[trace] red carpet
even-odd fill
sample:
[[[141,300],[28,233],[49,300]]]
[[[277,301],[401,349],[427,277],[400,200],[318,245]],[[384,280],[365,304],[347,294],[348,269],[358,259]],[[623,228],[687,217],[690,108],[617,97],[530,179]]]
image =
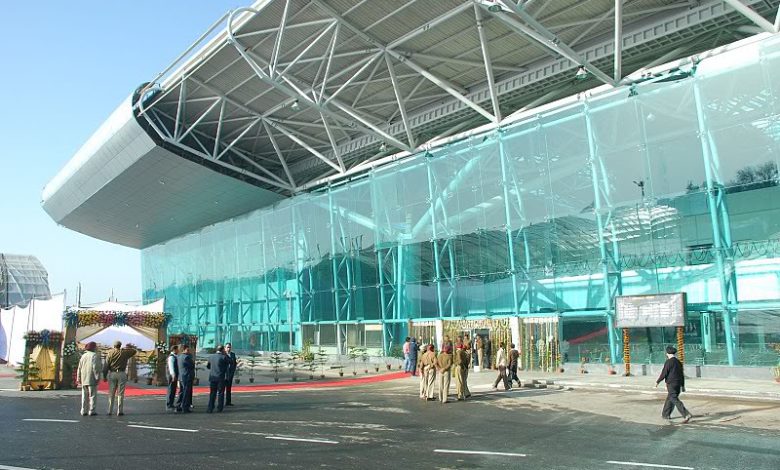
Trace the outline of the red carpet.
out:
[[[408,377],[408,374],[403,372],[395,372],[376,375],[366,377],[316,381],[302,380],[297,382],[266,384],[233,385],[232,390],[233,393],[248,393],[262,391],[274,391],[301,388],[315,388],[344,387],[393,380]],[[133,383],[127,383],[125,396],[152,396],[157,395],[162,396],[167,393],[167,387],[145,388]],[[194,394],[205,394],[209,393],[209,386],[196,386],[193,391]],[[108,383],[101,381],[98,387],[99,392],[108,392]]]

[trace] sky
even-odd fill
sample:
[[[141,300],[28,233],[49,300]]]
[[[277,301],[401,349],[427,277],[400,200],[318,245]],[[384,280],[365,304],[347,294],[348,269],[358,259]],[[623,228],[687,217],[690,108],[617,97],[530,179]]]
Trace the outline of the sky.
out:
[[[3,2],[0,18],[0,105],[0,253],[28,254],[37,256],[49,273],[49,283],[53,293],[67,290],[67,304],[74,304],[78,284],[82,283],[82,304],[106,301],[112,293],[118,300],[131,301],[142,300],[140,251],[97,240],[59,226],[43,210],[40,203],[42,189],[56,174],[100,125],[137,86],[155,77],[229,9],[251,4],[251,0],[115,0],[77,0],[66,2],[58,0],[42,0],[35,2]]]

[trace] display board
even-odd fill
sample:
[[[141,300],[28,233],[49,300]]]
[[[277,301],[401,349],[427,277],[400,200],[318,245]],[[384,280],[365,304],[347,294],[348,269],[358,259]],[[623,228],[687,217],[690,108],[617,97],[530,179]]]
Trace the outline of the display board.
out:
[[[675,327],[684,325],[685,293],[669,293],[665,294],[622,296],[615,297],[616,327],[621,328],[654,327]]]

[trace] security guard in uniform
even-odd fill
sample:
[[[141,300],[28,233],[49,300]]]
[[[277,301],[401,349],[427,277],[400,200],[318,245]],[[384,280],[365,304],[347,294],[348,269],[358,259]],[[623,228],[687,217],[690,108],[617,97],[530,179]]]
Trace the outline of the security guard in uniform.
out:
[[[447,402],[451,378],[451,370],[453,362],[451,347],[445,346],[444,350],[437,356],[437,364],[436,366],[439,373],[439,399],[442,404]]]

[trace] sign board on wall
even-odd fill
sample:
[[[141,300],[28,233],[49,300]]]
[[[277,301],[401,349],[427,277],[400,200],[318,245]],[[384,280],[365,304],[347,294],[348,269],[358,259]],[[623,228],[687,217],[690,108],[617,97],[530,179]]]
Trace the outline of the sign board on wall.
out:
[[[654,327],[669,327],[684,326],[685,298],[685,293],[672,293],[670,294],[638,295],[630,296],[617,296],[615,300],[616,320],[616,327],[621,328]]]

